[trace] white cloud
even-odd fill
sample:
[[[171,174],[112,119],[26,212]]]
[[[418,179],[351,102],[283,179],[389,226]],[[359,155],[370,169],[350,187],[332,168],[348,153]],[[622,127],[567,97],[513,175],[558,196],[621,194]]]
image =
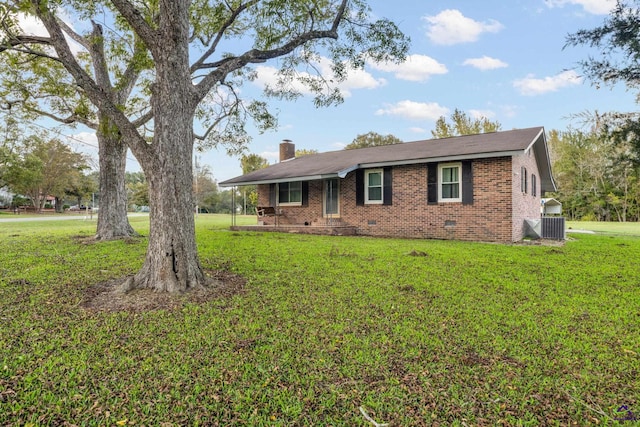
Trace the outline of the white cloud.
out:
[[[442,74],[446,74],[448,71],[447,67],[429,56],[423,55],[416,54],[408,56],[404,62],[400,64],[390,63],[371,63],[370,65],[372,68],[386,72],[394,73],[395,77],[402,80],[413,81],[426,81],[433,75]]]
[[[279,151],[274,151],[276,152],[270,151],[264,151],[260,153],[260,156],[268,160],[270,164],[277,163],[279,160]]]
[[[49,34],[41,20],[33,16],[22,13],[17,14],[18,20],[18,26],[23,30],[25,34],[43,37],[49,37]],[[64,34],[66,39],[73,54],[76,55],[85,49],[82,46]],[[58,13],[64,22],[72,28],[73,26],[70,18],[64,11],[60,10]]]
[[[351,96],[353,90],[360,89],[374,89],[382,86],[386,84],[386,79],[377,79],[367,72],[361,69],[349,70],[346,80],[335,85],[340,90],[342,95],[346,98]],[[278,79],[278,69],[270,66],[256,66],[257,77],[253,83],[263,88],[267,86],[276,87]],[[327,81],[331,81],[332,77],[330,60],[323,57],[317,62],[313,64]],[[290,84],[291,90],[297,91],[305,95],[314,95],[304,84],[294,79]],[[319,79],[319,77],[303,71],[298,74],[305,78]]]
[[[513,85],[522,95],[533,96],[556,91],[565,87],[577,85],[582,82],[582,78],[573,70],[568,70],[557,75],[540,79],[536,78],[532,75],[514,81]]]
[[[450,110],[436,103],[422,103],[408,100],[404,100],[393,104],[386,104],[385,108],[377,110],[375,114],[378,115],[387,115],[398,116],[413,120],[429,120],[434,121],[438,119],[439,117],[447,115]]]
[[[409,130],[410,132],[418,134],[423,134],[427,133],[427,130],[423,128],[419,127],[410,127]]]
[[[41,36],[46,37],[49,35],[42,22],[37,18],[33,16],[24,14],[25,13],[18,13],[18,24],[21,29],[28,35]]]
[[[428,22],[429,26],[426,34],[433,43],[443,45],[451,45],[461,43],[473,42],[477,40],[481,34],[487,32],[494,33],[498,32],[504,28],[502,24],[495,20],[489,20],[485,22],[480,22],[464,16],[460,11],[453,9],[447,9],[434,16],[426,16],[421,19]]]
[[[495,69],[508,67],[508,64],[498,59],[485,56],[477,58],[470,58],[464,61],[462,65],[469,65],[474,67],[483,71]]]
[[[330,147],[336,150],[341,150],[345,148],[348,144],[343,142],[335,142],[331,144],[330,143]]]
[[[577,5],[582,6],[585,11],[592,14],[603,15],[609,14],[609,13],[616,5],[616,0],[546,0],[546,4],[550,7],[562,7],[567,4],[573,5]]]
[[[471,117],[474,119],[480,120],[485,118],[487,119],[491,119],[495,117],[496,116],[495,112],[494,112],[490,110],[482,110],[470,109],[468,111]]]
[[[502,115],[507,117],[510,118],[516,117],[520,108],[520,107],[513,105],[505,105],[501,107],[502,111]]]

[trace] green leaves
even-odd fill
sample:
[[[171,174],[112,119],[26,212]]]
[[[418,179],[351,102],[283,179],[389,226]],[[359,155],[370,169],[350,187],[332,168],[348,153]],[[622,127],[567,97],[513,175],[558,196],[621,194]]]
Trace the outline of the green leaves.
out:
[[[445,138],[462,135],[469,135],[483,133],[495,132],[501,130],[501,124],[496,121],[491,121],[485,117],[473,119],[461,110],[455,109],[450,117],[451,123],[447,122],[446,118],[442,116],[436,121],[435,130],[430,131],[434,138]]]

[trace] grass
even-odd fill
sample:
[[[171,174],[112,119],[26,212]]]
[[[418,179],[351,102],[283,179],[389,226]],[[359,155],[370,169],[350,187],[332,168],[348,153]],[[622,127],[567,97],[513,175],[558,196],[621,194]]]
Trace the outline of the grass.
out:
[[[147,240],[85,244],[96,224],[72,221],[0,224],[0,425],[332,425],[371,426],[359,410],[361,406],[375,421],[393,426],[448,425],[630,425],[617,410],[623,404],[640,415],[640,238],[629,235],[575,235],[563,246],[507,245],[442,241],[386,239],[227,231],[229,217],[202,215],[197,220],[197,237],[203,267],[237,273],[248,279],[243,293],[202,304],[183,303],[175,309],[144,312],[90,312],[80,307],[86,290],[97,283],[135,272],[142,263]],[[134,217],[131,224],[144,235],[148,229],[148,218]]]
[[[566,223],[568,228],[579,230],[588,230],[604,234],[619,235],[627,235],[640,236],[640,222],[607,222],[585,221],[570,221]]]

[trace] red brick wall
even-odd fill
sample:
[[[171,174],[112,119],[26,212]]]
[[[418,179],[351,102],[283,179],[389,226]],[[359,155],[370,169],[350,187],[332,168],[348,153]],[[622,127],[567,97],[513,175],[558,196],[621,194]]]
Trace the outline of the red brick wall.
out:
[[[512,168],[514,185],[513,186],[513,241],[521,240],[525,234],[525,219],[540,219],[540,213],[541,200],[540,189],[540,176],[534,154],[531,149],[529,152],[522,155],[513,157]],[[521,180],[522,176],[521,173],[523,165],[526,169],[527,177],[527,189],[526,193],[522,191]],[[537,188],[535,197],[532,194],[532,175],[535,175],[537,179]]]
[[[533,171],[538,175],[533,155],[513,162],[511,157],[473,160],[472,164],[474,191],[474,201],[472,205],[464,205],[460,202],[427,205],[427,168],[426,164],[398,166],[393,168],[393,205],[356,205],[355,172],[349,173],[345,179],[340,180],[340,207],[341,225],[357,226],[359,234],[363,235],[506,242],[522,239],[522,225],[524,217],[539,217],[539,209],[537,216],[533,215],[539,207],[539,194],[536,201],[530,194],[524,195],[520,193],[520,165],[526,164],[528,170]],[[277,218],[280,224],[300,224],[323,225],[327,222],[322,216],[322,181],[309,181],[308,206],[279,207],[283,214]],[[259,205],[269,205],[269,185],[259,185]],[[275,218],[265,218],[265,224],[274,224]],[[517,217],[512,222],[512,214]]]

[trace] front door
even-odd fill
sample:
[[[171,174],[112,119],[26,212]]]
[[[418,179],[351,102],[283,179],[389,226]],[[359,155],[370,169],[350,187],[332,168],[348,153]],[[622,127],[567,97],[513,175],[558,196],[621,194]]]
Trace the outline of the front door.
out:
[[[325,180],[324,185],[324,206],[323,213],[325,217],[339,217],[339,182],[338,178],[334,178]]]

